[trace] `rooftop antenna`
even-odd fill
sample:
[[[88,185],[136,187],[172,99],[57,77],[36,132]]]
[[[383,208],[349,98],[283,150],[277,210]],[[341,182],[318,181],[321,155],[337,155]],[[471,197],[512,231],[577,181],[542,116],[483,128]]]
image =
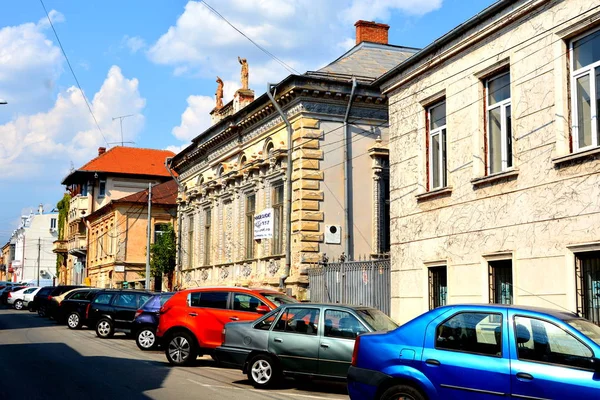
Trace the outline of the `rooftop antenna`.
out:
[[[112,121],[119,119],[120,121],[121,145],[122,146],[124,146],[125,143],[130,144],[134,144],[136,143],[131,141],[125,142],[124,143],[123,136],[123,129],[122,127],[123,119],[134,116],[133,114],[128,114],[130,115],[126,115],[115,117],[112,118]],[[115,142],[111,143],[108,143],[109,145],[113,144],[117,144],[120,142]]]

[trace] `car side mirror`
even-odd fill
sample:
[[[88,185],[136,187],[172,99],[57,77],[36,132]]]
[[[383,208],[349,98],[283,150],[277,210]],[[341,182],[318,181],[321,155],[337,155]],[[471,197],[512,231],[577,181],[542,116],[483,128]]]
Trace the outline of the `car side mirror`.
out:
[[[598,358],[591,358],[590,361],[591,366],[595,373],[600,373],[600,359]]]
[[[259,306],[256,308],[256,312],[260,314],[265,314],[271,311],[270,310],[267,306],[262,305],[264,306]]]

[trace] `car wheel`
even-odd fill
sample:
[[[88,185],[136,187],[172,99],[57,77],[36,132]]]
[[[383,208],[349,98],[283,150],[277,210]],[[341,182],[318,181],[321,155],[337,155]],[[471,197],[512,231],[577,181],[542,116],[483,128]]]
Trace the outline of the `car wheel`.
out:
[[[17,310],[22,310],[23,308],[23,302],[20,300],[16,300],[14,304],[14,308]]]
[[[33,306],[34,305],[28,305],[28,311],[31,312],[35,312],[35,310]]]
[[[80,329],[82,325],[81,319],[79,313],[75,312],[73,312],[68,316],[67,321],[67,325],[69,329]]]
[[[178,332],[171,335],[167,343],[165,350],[166,357],[171,364],[176,365],[189,365],[197,358],[197,351],[195,342],[191,335],[185,332]]]
[[[273,358],[265,354],[261,354],[256,356],[250,361],[247,376],[254,386],[258,388],[265,388],[272,387],[278,383],[281,375],[278,366],[274,361]]]
[[[144,351],[154,349],[156,346],[156,339],[155,330],[151,328],[142,328],[138,333],[136,337],[136,343],[139,348]]]
[[[44,307],[40,307],[37,311],[37,312],[40,317],[44,317],[46,316],[46,312]]]
[[[405,385],[398,385],[392,387],[385,391],[381,397],[381,400],[426,400],[426,397],[417,389],[411,386]]]
[[[103,318],[98,321],[96,325],[96,333],[98,337],[103,338],[103,339],[112,337],[114,333],[114,328],[113,324],[109,319],[105,318]]]

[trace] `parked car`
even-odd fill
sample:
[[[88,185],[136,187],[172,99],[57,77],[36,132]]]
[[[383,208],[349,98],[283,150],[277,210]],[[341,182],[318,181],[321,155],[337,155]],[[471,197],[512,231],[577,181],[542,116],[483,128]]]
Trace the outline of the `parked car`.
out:
[[[54,290],[54,286],[44,286],[37,292],[33,298],[33,300],[29,302],[28,307],[29,311],[37,311],[40,316],[45,313],[44,309],[40,310],[39,305],[42,298],[47,298],[48,295]],[[41,313],[39,312],[44,311]]]
[[[88,326],[95,327],[97,336],[101,338],[109,338],[113,336],[116,331],[124,332],[128,334],[132,333],[133,322],[137,309],[153,296],[153,293],[148,291],[132,290],[105,289],[96,292],[93,298],[86,308],[86,318]]]
[[[159,321],[159,311],[163,304],[174,295],[174,292],[167,292],[157,294],[152,297],[137,310],[134,318],[132,330],[135,336],[137,345],[141,350],[150,350],[156,347],[157,343],[156,336],[156,331]]]
[[[222,331],[226,323],[233,321],[251,321],[276,308],[283,303],[296,303],[297,300],[278,292],[267,289],[255,289],[236,287],[226,287],[214,288],[206,287],[179,291],[161,307],[159,323],[157,330],[157,338],[164,346],[167,359],[172,365],[182,365],[189,364],[195,360],[198,355],[207,354],[212,355],[214,349],[222,344]]]
[[[72,290],[64,294],[64,298],[60,302],[56,311],[55,312],[55,320],[60,323],[66,323],[69,329],[78,329],[87,324],[85,317],[87,306],[96,293],[102,289],[92,288],[81,288]]]
[[[53,298],[73,289],[78,288],[86,288],[86,286],[76,285],[61,285],[59,286],[51,287],[50,291],[44,291],[40,290],[34,298],[35,307],[37,308],[38,314],[43,317],[52,317],[51,313],[50,313],[53,308],[52,302]]]
[[[37,287],[37,288],[34,292],[24,294],[23,299],[23,307],[28,309],[30,312],[34,311],[33,306],[33,301],[36,294],[43,288],[41,287]]]
[[[352,364],[348,376],[348,389],[352,400],[395,399],[430,400],[439,399],[459,399],[463,400],[505,397],[529,399],[587,399],[598,398],[600,391],[600,327],[570,312],[539,308],[496,305],[456,305],[437,308],[418,317],[390,333],[363,335],[356,341]]]
[[[225,339],[223,345],[216,349],[216,356],[221,363],[241,369],[255,387],[269,387],[277,384],[283,376],[309,375],[330,379],[345,380],[350,365],[356,336],[368,332],[395,330],[398,326],[385,314],[374,308],[359,306],[348,306],[336,304],[312,304],[304,303],[284,305],[254,322],[236,322],[227,324],[223,332]]]
[[[23,287],[22,289],[8,293],[7,303],[12,306],[17,310],[22,310],[24,307],[24,299],[26,294],[32,294],[40,289],[39,287]]]
[[[8,304],[8,297],[11,292],[18,291],[26,287],[24,286],[8,286],[3,289],[1,294],[0,295],[0,303],[5,305]]]

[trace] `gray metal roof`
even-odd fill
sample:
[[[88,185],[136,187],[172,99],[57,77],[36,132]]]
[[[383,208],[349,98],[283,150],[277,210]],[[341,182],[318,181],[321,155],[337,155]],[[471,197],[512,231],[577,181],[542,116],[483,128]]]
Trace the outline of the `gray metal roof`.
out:
[[[328,65],[315,72],[319,74],[328,74],[352,76],[358,76],[373,79],[377,78],[398,65],[418,51],[418,49],[389,45],[366,42],[362,42]],[[311,71],[306,74],[311,76]]]

